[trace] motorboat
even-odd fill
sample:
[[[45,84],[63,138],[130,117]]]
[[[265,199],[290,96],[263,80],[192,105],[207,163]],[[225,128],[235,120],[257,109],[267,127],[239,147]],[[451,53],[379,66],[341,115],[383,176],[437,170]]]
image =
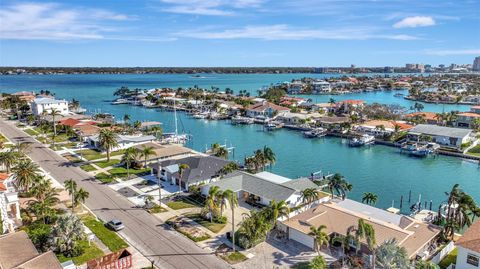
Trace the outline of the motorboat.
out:
[[[354,147],[359,147],[361,146],[374,144],[375,140],[375,137],[371,135],[365,134],[361,135],[363,136],[358,137],[354,137],[349,140],[349,146]]]
[[[326,129],[322,128],[316,128],[311,130],[302,132],[303,136],[307,138],[313,138],[324,137],[326,135],[327,131]]]

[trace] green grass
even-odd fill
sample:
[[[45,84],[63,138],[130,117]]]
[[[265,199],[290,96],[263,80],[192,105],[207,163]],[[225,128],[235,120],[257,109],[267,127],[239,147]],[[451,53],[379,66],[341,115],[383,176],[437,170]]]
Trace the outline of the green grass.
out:
[[[175,228],[176,231],[182,234],[187,237],[191,240],[195,242],[198,242],[206,240],[210,238],[211,237],[207,234],[204,235],[199,237],[195,237],[186,232],[183,231],[179,229]]]
[[[458,250],[456,247],[452,252],[447,255],[439,264],[440,268],[444,269],[448,267],[451,264],[456,262],[456,261]]]
[[[234,264],[242,262],[248,259],[245,255],[240,252],[236,251],[237,252],[233,252],[226,255],[222,255],[222,258],[230,264]]]
[[[85,165],[81,165],[80,168],[85,171],[89,172],[92,171],[96,171],[97,169],[93,166],[90,164],[83,164]]]
[[[97,220],[93,216],[88,216],[83,219],[84,224],[98,237],[100,241],[101,241],[113,252],[117,251],[124,248],[128,247],[128,244],[119,236],[114,232],[105,227],[103,223]]]
[[[26,129],[23,131],[32,136],[38,136],[36,135],[40,134],[32,129]]]
[[[4,135],[0,133],[0,142],[8,142],[8,141]]]
[[[108,172],[112,175],[118,177],[123,177],[127,176],[127,169],[123,167],[118,167],[108,170]],[[143,169],[130,169],[129,171],[130,175],[134,175],[143,173],[150,172],[150,168],[147,168]]]
[[[165,204],[172,209],[177,210],[186,208],[190,208],[199,207],[195,204],[187,201],[172,201]]]
[[[310,269],[310,266],[309,262],[299,262],[292,266],[293,269]]]
[[[105,183],[105,184],[113,182],[114,180],[112,176],[107,174],[103,172],[96,174],[95,177],[95,178],[103,183]]]
[[[108,166],[113,166],[121,162],[119,161],[121,160],[115,159],[111,159],[108,163],[107,160],[95,162],[93,163],[102,168],[110,167]]]
[[[73,163],[78,163],[83,161],[81,160],[75,156],[67,154],[68,155],[61,155],[68,160]]]
[[[168,210],[158,205],[156,205],[150,209],[148,209],[148,212],[152,214],[160,213],[165,212]]]
[[[82,156],[88,160],[95,160],[108,157],[105,155],[107,154],[102,154],[101,152],[94,150],[90,149],[86,149],[86,150],[77,151],[77,153],[82,155]],[[113,156],[122,155],[124,152],[124,150],[120,150],[118,151],[113,152],[109,155]]]
[[[215,233],[217,233],[219,232],[225,227],[226,223],[222,223],[210,222],[209,220],[205,220],[200,214],[188,214],[184,216],[186,216],[196,222],[202,226]]]
[[[62,254],[57,254],[57,257],[61,263],[70,260],[72,260],[77,266],[85,263],[93,259],[95,259],[103,256],[104,255],[103,251],[98,248],[94,243],[89,244],[87,240],[83,240],[78,242],[79,245],[84,248],[84,252],[82,255],[75,257],[66,257]]]
[[[467,154],[475,156],[480,156],[480,144],[477,145],[468,151]]]

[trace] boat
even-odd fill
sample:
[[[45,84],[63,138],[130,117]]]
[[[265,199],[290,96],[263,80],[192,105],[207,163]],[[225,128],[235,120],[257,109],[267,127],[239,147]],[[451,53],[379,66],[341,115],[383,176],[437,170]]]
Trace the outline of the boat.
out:
[[[393,97],[402,97],[405,95],[401,93],[397,93],[393,95],[395,96]]]
[[[401,147],[402,152],[406,152],[408,154],[412,156],[421,157],[426,157],[436,152],[440,147],[439,145],[435,143],[431,143],[423,144],[414,143],[412,144],[405,144],[405,145]]]
[[[232,125],[237,125],[237,124],[241,125],[245,125],[252,124],[254,123],[254,119],[246,117],[236,116],[234,117],[232,117],[231,122]]]
[[[303,136],[307,138],[313,138],[324,137],[326,135],[327,131],[326,129],[322,128],[316,128],[311,130],[302,132]]]
[[[112,105],[127,104],[131,103],[131,101],[128,101],[130,100],[119,98],[121,99],[117,99],[111,103]]]
[[[349,146],[354,147],[359,147],[361,146],[374,144],[375,140],[375,137],[371,135],[365,134],[363,134],[363,135],[359,137],[355,137],[349,140]]]
[[[208,117],[208,113],[196,113],[192,115],[193,118],[198,119],[206,119]]]
[[[279,122],[273,121],[269,121],[264,124],[264,126],[265,130],[270,131],[271,131],[282,128],[283,126],[283,124]]]

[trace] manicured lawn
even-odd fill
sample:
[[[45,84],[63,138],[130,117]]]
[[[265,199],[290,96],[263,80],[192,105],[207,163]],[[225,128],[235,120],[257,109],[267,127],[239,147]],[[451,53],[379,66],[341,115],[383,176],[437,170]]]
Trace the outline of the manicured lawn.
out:
[[[90,243],[90,247],[88,241],[84,240],[79,242],[79,245],[85,249],[83,254],[79,256],[71,258],[70,257],[66,257],[62,254],[57,254],[57,257],[61,263],[69,260],[72,260],[77,266],[85,263],[93,259],[98,258],[103,256],[104,254],[94,243]]]
[[[86,149],[86,150],[77,151],[77,153],[82,155],[82,156],[88,160],[94,160],[104,158],[106,158],[106,154],[102,154],[101,152],[94,150],[90,149]],[[122,155],[124,152],[124,150],[119,150],[121,151],[112,152],[111,155],[112,156]]]
[[[128,244],[119,236],[114,232],[105,227],[103,223],[97,220],[93,216],[88,216],[82,219],[84,223],[109,249],[113,252],[117,251],[124,248],[128,247]]]
[[[92,171],[96,171],[97,169],[93,166],[90,164],[83,164],[85,165],[81,165],[80,168],[85,171],[89,172]]]
[[[447,268],[450,264],[455,263],[456,261],[458,250],[456,247],[452,252],[443,259],[439,264],[439,266],[443,269]]]
[[[211,222],[202,218],[200,214],[187,214],[186,216],[201,225],[213,232],[216,233],[220,232],[225,226],[227,224],[223,223],[219,223]]]
[[[177,210],[187,208],[191,208],[198,207],[197,205],[189,202],[181,201],[172,201],[165,204],[172,209]]]
[[[152,214],[160,213],[168,211],[166,209],[158,205],[156,205],[150,209],[148,209],[148,212]]]
[[[118,167],[108,170],[108,172],[112,175],[118,177],[126,177],[127,175],[127,169],[123,167]],[[146,169],[130,169],[129,171],[130,175],[134,175],[143,173],[150,172],[150,169],[148,168],[144,168]]]
[[[113,166],[121,162],[119,161],[121,160],[115,159],[111,159],[110,162],[107,162],[107,160],[95,162],[94,163],[98,166],[102,168],[107,168],[105,167]]]
[[[75,156],[73,156],[69,154],[65,155],[61,155],[71,162],[74,163],[82,162],[82,160],[81,160]]]
[[[95,178],[103,183],[105,183],[105,184],[113,182],[114,180],[112,176],[107,174],[103,172],[96,174],[95,177]]]
[[[480,144],[476,146],[469,150],[467,154],[476,156],[480,156]]]
[[[25,129],[24,131],[28,134],[32,136],[34,136],[38,135],[38,133],[32,129]]]
[[[247,260],[247,257],[240,252],[236,251],[237,252],[233,252],[226,255],[222,255],[222,258],[228,262],[228,263],[233,264],[239,263],[244,261]]]

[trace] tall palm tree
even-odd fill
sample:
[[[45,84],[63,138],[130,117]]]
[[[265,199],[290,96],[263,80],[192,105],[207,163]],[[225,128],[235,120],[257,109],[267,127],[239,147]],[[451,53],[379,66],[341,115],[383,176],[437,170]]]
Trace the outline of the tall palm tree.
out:
[[[313,226],[310,227],[310,231],[309,235],[311,235],[314,237],[315,241],[315,247],[318,253],[320,254],[320,251],[323,245],[324,246],[329,247],[329,235],[324,231],[327,227],[325,225],[321,225],[317,228]]]
[[[75,196],[77,189],[77,183],[73,179],[69,179],[64,182],[64,186],[65,188],[68,192],[71,197],[71,201],[72,205],[71,206],[72,212],[73,212],[75,201]]]
[[[270,147],[264,146],[263,151],[263,157],[266,163],[267,164],[274,165],[276,161],[276,156],[272,149]]]
[[[374,194],[376,193],[369,192],[365,192],[364,194],[363,192],[362,202],[366,204],[373,205],[375,205],[378,200],[378,195]]]
[[[130,170],[132,163],[136,160],[138,152],[136,148],[130,147],[131,148],[127,148],[124,153],[121,160],[124,164],[125,163],[127,171],[127,179],[130,179]]]
[[[89,196],[89,192],[82,188],[81,188],[76,192],[75,196],[75,200],[74,198],[75,205],[81,204],[85,203],[86,200]]]
[[[123,117],[123,118],[125,129],[128,125],[129,120],[130,122],[131,116],[129,114],[125,114]]]
[[[258,171],[261,169],[259,168],[264,168],[265,164],[266,164],[266,160],[262,150],[256,150],[253,157],[255,162],[255,170]]]
[[[333,200],[335,191],[338,195],[340,195],[343,200],[345,199],[347,195],[346,195],[348,191],[351,191],[352,187],[352,185],[347,182],[343,176],[338,173],[336,173],[336,174],[328,179],[328,185],[327,185],[331,193],[332,197]]]
[[[375,267],[375,248],[376,242],[375,231],[372,225],[367,223],[362,219],[358,219],[357,229],[355,235],[355,236],[357,244],[356,250],[360,249],[360,240],[365,239],[368,248],[372,254],[373,260],[372,264],[374,269]]]
[[[222,176],[229,174],[239,169],[239,165],[235,162],[230,162],[218,171],[218,173],[221,177]]]
[[[110,160],[110,153],[112,149],[118,146],[117,135],[111,131],[107,129],[102,129],[99,134],[99,138],[98,136],[100,146],[104,149],[106,150],[107,156],[107,162],[111,161]]]
[[[220,192],[220,188],[217,186],[212,186],[209,190],[207,197],[205,201],[205,206],[209,212],[210,223],[211,222],[213,222],[213,215],[214,215],[216,211],[218,206],[217,203],[217,199],[218,195]]]
[[[30,201],[28,206],[29,210],[33,212],[38,219],[42,219],[44,222],[46,224],[49,217],[55,216],[55,210],[53,207],[60,202],[58,195],[58,191],[52,187],[49,186],[40,192],[36,192],[35,200]]]
[[[4,152],[0,152],[0,165],[4,166],[6,170],[7,173],[9,173],[12,167],[17,163],[18,159],[18,155],[15,151],[11,150]]]
[[[16,186],[28,192],[30,188],[40,177],[41,170],[37,164],[33,162],[29,159],[24,159],[17,164],[12,170]]]
[[[275,200],[272,200],[269,205],[268,208],[270,213],[270,217],[272,222],[272,226],[275,227],[277,223],[278,218],[283,217],[289,217],[290,209],[285,201],[275,202]]]
[[[52,108],[49,114],[52,116],[53,131],[53,137],[52,142],[54,148],[55,146],[55,139],[57,135],[56,128],[56,124],[55,117],[61,115],[59,110]]]
[[[178,172],[179,176],[178,180],[179,188],[180,193],[182,190],[181,183],[182,185],[182,180],[185,170],[190,169],[189,165],[187,164],[180,164],[179,166],[179,170]]]
[[[151,156],[153,156],[157,153],[153,150],[155,149],[151,146],[142,145],[140,150],[140,154],[144,159],[144,166],[146,169],[147,165],[147,159]]]
[[[302,193],[301,198],[302,196],[302,203],[309,205],[310,204],[317,200],[319,196],[318,191],[314,188],[308,188],[302,191]]]
[[[409,262],[408,256],[406,251],[404,247],[399,246],[395,238],[387,240],[383,243],[375,250],[376,256],[375,264],[380,268],[385,269],[401,269],[408,268]]]
[[[231,208],[232,214],[232,236],[233,248],[233,252],[235,252],[235,209],[238,205],[238,201],[236,193],[229,189],[228,189],[224,191],[223,194],[226,198]]]
[[[14,145],[13,149],[16,153],[20,155],[20,156],[25,154],[29,148],[31,144],[30,142],[18,142]]]
[[[214,152],[214,156],[225,159],[228,159],[228,154],[229,154],[228,150],[224,147],[220,147]]]

